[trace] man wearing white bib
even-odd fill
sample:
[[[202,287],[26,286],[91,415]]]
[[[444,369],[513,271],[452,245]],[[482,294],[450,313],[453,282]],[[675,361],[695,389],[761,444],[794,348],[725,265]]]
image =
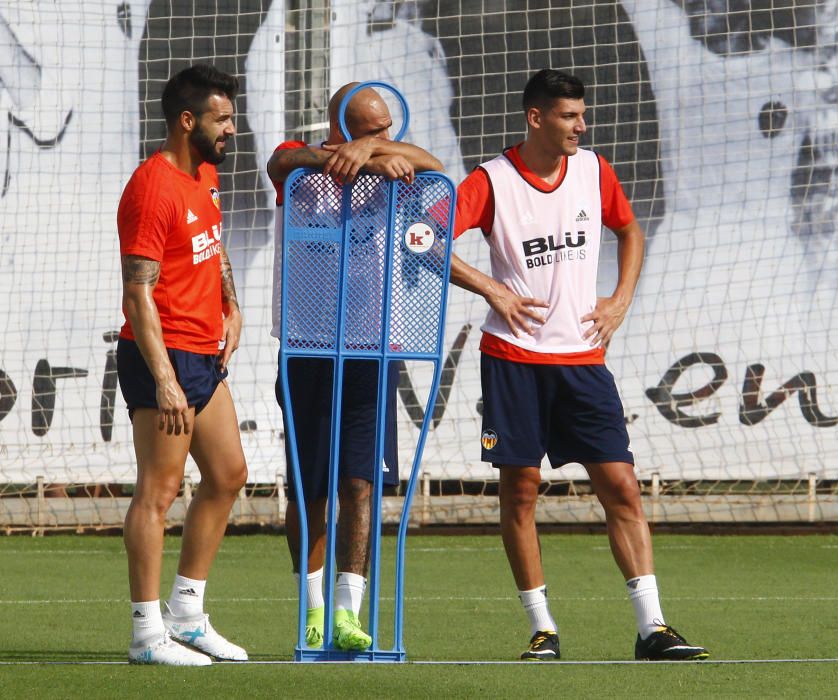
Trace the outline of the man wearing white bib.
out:
[[[706,649],[691,645],[663,620],[656,583],[649,527],[643,513],[622,406],[614,380],[604,363],[606,347],[625,317],[635,291],[643,259],[644,234],[610,164],[598,154],[578,147],[585,130],[585,86],[575,76],[546,68],[533,76],[524,88],[523,103],[528,129],[526,140],[476,169],[459,185],[455,234],[480,227],[490,248],[491,278],[454,257],[451,278],[455,284],[483,296],[490,305],[480,346],[483,399],[482,458],[500,470],[500,522],[504,546],[531,629],[531,639],[522,659],[547,660],[560,658],[557,626],[549,611],[535,519],[541,463],[545,453],[554,469],[571,462],[583,464],[605,512],[611,551],[626,581],[638,622],[635,658],[655,660],[694,660],[708,657]],[[602,225],[612,230],[618,238],[618,283],[611,297],[597,298],[596,278]]]

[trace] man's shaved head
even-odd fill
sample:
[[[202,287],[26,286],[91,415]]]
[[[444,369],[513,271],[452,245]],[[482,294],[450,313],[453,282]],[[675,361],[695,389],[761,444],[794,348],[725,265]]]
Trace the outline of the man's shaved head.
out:
[[[380,94],[372,88],[367,87],[360,90],[353,95],[345,111],[345,121],[351,136],[355,138],[386,132],[392,124],[389,109]],[[353,89],[358,86],[359,82],[352,82],[342,86],[331,98],[328,106],[330,125],[329,142],[342,141],[339,123],[339,110],[344,97]]]

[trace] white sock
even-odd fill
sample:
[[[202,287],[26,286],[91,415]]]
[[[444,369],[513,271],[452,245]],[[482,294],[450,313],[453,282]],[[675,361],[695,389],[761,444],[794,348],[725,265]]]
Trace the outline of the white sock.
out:
[[[322,584],[324,569],[320,568],[319,570],[307,574],[307,610],[324,607],[324,601],[322,588]],[[299,591],[300,575],[297,571],[294,575]]]
[[[644,640],[665,623],[659,600],[659,595],[655,575],[644,575],[626,581],[629,597],[634,607],[639,635]]]
[[[162,618],[159,600],[143,602],[131,602],[131,609],[133,629],[133,641],[138,642],[143,640],[162,636],[165,631]]]
[[[552,632],[556,632],[557,626],[549,611],[546,595],[546,584],[534,589],[522,591],[518,591],[518,595],[529,619],[532,635],[539,631]]]
[[[206,581],[191,579],[178,574],[175,578],[168,604],[170,611],[177,617],[196,617],[203,614],[203,604]]]
[[[337,576],[335,590],[335,610],[346,609],[350,610],[357,616],[359,615],[366,585],[366,578],[360,575],[346,572],[339,572]]]

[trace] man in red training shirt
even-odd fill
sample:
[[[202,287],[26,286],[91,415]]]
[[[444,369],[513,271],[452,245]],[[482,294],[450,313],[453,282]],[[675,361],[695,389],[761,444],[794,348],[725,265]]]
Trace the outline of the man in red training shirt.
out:
[[[137,483],[124,525],[124,539],[128,557],[133,630],[128,660],[133,663],[195,666],[211,664],[211,660],[247,661],[247,653],[215,632],[202,608],[208,573],[226,528],[229,512],[248,475],[234,407],[225,379],[229,359],[238,346],[242,322],[228,257],[221,242],[221,215],[216,166],[224,160],[227,140],[235,135],[233,100],[238,90],[238,79],[201,63],[182,71],[169,79],[161,98],[168,133],[162,148],[138,167],[122,194],[118,214],[125,321],[117,347],[118,378],[131,417],[137,464]],[[180,558],[172,592],[161,615],[159,592],[165,518],[182,482],[187,454],[192,454],[202,478],[185,518]]]

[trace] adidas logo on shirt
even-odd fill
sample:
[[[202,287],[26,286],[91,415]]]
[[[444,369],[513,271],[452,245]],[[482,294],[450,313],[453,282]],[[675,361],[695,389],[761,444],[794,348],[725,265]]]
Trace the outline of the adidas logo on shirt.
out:
[[[577,215],[576,220],[578,222],[583,221],[587,221],[590,219],[589,218],[584,210],[580,210],[579,214]]]
[[[198,220],[198,218],[192,211],[188,209],[187,214],[186,223],[189,224],[193,223]]]

